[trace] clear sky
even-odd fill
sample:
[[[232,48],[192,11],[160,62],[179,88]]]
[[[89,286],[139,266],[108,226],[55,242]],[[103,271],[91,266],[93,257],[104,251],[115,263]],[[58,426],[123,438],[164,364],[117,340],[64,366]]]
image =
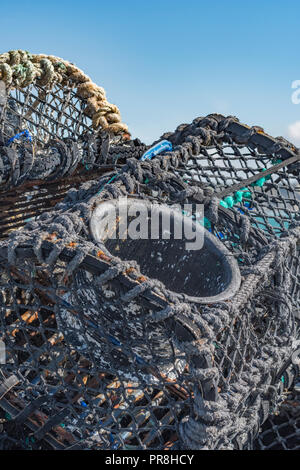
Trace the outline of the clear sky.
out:
[[[1,1],[1,53],[13,49],[26,49],[33,53],[46,53],[55,55],[71,61],[81,68],[98,84],[105,88],[109,100],[119,106],[123,119],[128,125],[132,134],[149,143],[166,131],[173,130],[180,123],[192,121],[195,117],[214,112],[236,115],[241,121],[251,125],[260,125],[273,135],[293,136],[292,140],[300,146],[300,106],[292,103],[292,82],[300,79],[300,39],[300,0],[183,0],[121,1],[71,0],[10,1]]]

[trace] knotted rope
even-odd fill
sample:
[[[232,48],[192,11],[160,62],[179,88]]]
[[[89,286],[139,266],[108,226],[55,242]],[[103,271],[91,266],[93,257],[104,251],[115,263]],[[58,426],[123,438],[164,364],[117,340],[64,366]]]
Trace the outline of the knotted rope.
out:
[[[121,122],[121,117],[120,112],[117,106],[108,102],[106,97],[105,90],[93,83],[87,75],[73,64],[65,60],[52,55],[40,54],[30,54],[29,52],[21,50],[14,50],[0,55],[0,78],[5,84],[7,88],[24,88],[34,83],[47,89],[58,83],[76,88],[78,97],[86,101],[85,114],[92,119],[92,124],[94,129],[101,128],[114,135],[119,134],[128,135],[128,129],[127,125]]]

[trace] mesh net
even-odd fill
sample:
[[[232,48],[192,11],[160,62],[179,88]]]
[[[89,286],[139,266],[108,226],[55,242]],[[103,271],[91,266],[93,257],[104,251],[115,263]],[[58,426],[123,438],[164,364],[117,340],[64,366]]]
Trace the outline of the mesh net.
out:
[[[300,407],[299,394],[293,390],[288,393],[285,400],[279,408],[279,412],[275,415],[270,416],[263,426],[259,435],[254,444],[254,449],[261,450],[299,450],[300,446],[299,432],[300,426],[300,415],[299,411]]]
[[[31,144],[19,143],[12,148],[5,145],[0,146],[0,223],[1,237],[7,237],[12,230],[23,227],[29,220],[52,208],[64,199],[68,191],[72,189],[76,190],[85,182],[90,180],[92,174],[94,178],[99,177],[124,165],[127,155],[134,154],[140,156],[146,148],[139,140],[129,141],[125,144],[111,143],[107,149],[107,140],[95,137],[84,139],[74,147],[74,140],[66,143],[57,140],[51,142],[50,146],[44,147],[34,154]],[[106,146],[105,154],[100,150]]]
[[[73,186],[58,204],[36,216],[21,230],[14,230],[0,242],[0,315],[2,339],[6,353],[5,363],[1,365],[0,405],[4,430],[0,443],[4,448],[63,449],[238,449],[269,448],[269,436],[275,429],[281,440],[300,445],[296,414],[285,414],[290,401],[287,390],[292,390],[299,374],[298,362],[293,359],[299,343],[299,207],[297,151],[287,142],[270,138],[261,129],[244,127],[235,119],[212,115],[179,127],[175,133],[163,136],[173,143],[174,149],[147,162],[131,158],[111,172],[87,181],[77,189]],[[91,230],[91,221],[96,209],[105,202],[125,197],[166,207],[202,204],[204,208],[206,251],[215,249],[219,256],[211,262],[191,264],[200,254],[195,253],[192,258],[178,255],[180,247],[171,241],[163,244],[149,259],[144,259],[149,240],[133,240],[129,251],[127,241],[111,244],[108,238],[96,239]],[[203,268],[209,277],[217,268],[221,280],[204,301],[200,286]],[[236,268],[240,272],[241,284],[236,280],[234,290],[229,297],[215,301],[213,294],[227,288]],[[263,177],[263,173],[277,164],[295,156],[295,162]],[[289,431],[281,430],[279,419],[285,419]],[[247,184],[247,179],[259,173],[256,183]],[[231,194],[229,188],[238,183],[242,186]],[[183,282],[179,274],[187,272],[187,281]]]
[[[36,84],[31,84],[23,89],[8,89],[8,98],[4,103],[1,110],[1,130],[4,137],[8,140],[26,128],[34,138],[37,144],[45,144],[55,136],[60,139],[70,138],[77,140],[85,131],[91,131],[92,125],[92,121],[86,114],[87,102],[83,100],[76,94],[76,90],[72,89],[71,85],[63,84],[55,84],[48,90]]]
[[[90,79],[72,64],[52,56],[33,56],[23,51],[12,51],[9,53],[0,55],[0,130],[0,225],[2,237],[7,236],[13,230],[24,226],[27,221],[52,208],[63,199],[69,189],[76,189],[85,181],[114,169],[125,163],[128,155],[138,158],[144,153],[146,146],[137,139],[130,141],[125,125],[121,123],[118,109],[106,101],[104,90],[92,83]]]

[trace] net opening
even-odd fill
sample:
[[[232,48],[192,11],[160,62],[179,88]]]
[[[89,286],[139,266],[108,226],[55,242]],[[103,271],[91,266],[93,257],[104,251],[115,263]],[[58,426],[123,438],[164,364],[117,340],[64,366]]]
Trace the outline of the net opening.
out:
[[[198,303],[214,302],[228,299],[238,290],[240,283],[240,275],[238,266],[231,254],[221,242],[203,227],[203,217],[198,213],[198,220],[193,220],[197,215],[186,215],[178,210],[162,204],[152,204],[146,201],[125,198],[100,204],[94,212],[91,218],[90,227],[93,238],[98,242],[102,242],[110,254],[125,260],[134,260],[138,262],[142,273],[150,278],[156,279],[163,283],[168,289],[178,294],[184,294]]]

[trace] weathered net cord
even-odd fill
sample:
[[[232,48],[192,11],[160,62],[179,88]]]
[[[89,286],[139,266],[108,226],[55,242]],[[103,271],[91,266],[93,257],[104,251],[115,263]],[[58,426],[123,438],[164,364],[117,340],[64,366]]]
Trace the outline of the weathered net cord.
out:
[[[293,155],[297,150],[294,145],[282,137],[274,138],[264,132],[263,128],[256,126],[250,127],[239,122],[238,118],[234,116],[225,117],[219,114],[211,114],[205,117],[199,117],[193,120],[192,124],[182,124],[173,132],[164,133],[161,138],[170,140],[175,147],[189,141],[193,137],[201,137],[202,143],[206,147],[212,144],[218,144],[218,142],[223,140],[227,142],[233,141],[238,144],[243,144],[256,147],[261,154],[265,153],[270,154],[274,153],[279,155],[284,159]]]
[[[233,419],[229,412],[226,412],[227,406],[223,399],[219,397],[215,393],[211,396],[211,388],[218,375],[217,369],[209,368],[203,368],[203,355],[205,350],[201,347],[198,354],[201,358],[202,368],[193,366],[193,374],[196,374],[200,381],[202,392],[202,397],[195,390],[195,409],[196,417],[191,417],[188,421],[184,420],[181,429],[181,435],[183,440],[188,447],[193,449],[198,448],[203,448],[204,444],[215,445],[217,428],[215,426],[218,423],[218,435],[220,440],[224,434],[229,433],[228,423],[225,427],[225,422],[232,422],[230,435],[239,433],[239,425]],[[228,326],[234,311],[236,315],[247,299],[254,291],[255,287],[261,279],[263,277],[270,274],[270,268],[275,259],[278,252],[282,253],[286,250],[285,245],[293,244],[292,240],[277,241],[271,248],[271,251],[253,268],[253,272],[247,279],[243,293],[238,294],[227,307],[226,317]],[[193,358],[192,362],[196,361],[198,346],[195,342],[188,344],[181,344],[179,347],[187,353],[189,351]],[[178,311],[179,305],[176,307],[175,312],[172,308],[167,315],[160,313],[156,321],[166,320],[171,314],[177,316],[180,311],[185,311],[185,318],[187,313],[187,305],[182,304]],[[128,269],[126,262],[123,262],[118,270],[108,268],[105,278],[110,280],[120,275],[120,270],[124,270]],[[210,329],[204,315],[201,323],[202,337],[204,332],[208,333]],[[128,300],[145,292],[145,289],[133,288]],[[146,290],[153,288],[153,281],[147,280],[145,284]],[[258,411],[261,402],[259,400],[257,406],[252,408],[252,413],[253,417]],[[72,266],[72,271],[83,260],[81,255]],[[39,244],[35,238],[35,246],[34,251],[41,256],[41,250],[36,248]],[[255,425],[255,420],[251,419],[249,424],[250,428]],[[55,258],[63,251],[57,251],[54,246]],[[46,255],[46,263],[50,262],[51,255]],[[300,235],[299,230],[294,232],[298,240]],[[164,289],[159,284],[159,291],[164,293]],[[210,422],[216,423],[211,429]],[[222,328],[225,327],[223,316]],[[201,416],[200,425],[197,417]],[[266,364],[262,364],[264,369],[268,366]],[[16,251],[14,246],[15,255],[21,251]],[[51,229],[59,229],[57,225]],[[235,398],[238,402],[239,398],[237,394]],[[223,444],[230,447],[229,442]],[[69,275],[71,270],[66,268]],[[39,288],[46,291],[41,285]],[[40,259],[45,261],[44,256]],[[100,336],[103,337],[103,331]]]
[[[109,193],[108,193],[109,195],[111,190],[112,192],[113,187],[114,186],[109,186],[106,188],[110,190]],[[101,194],[100,192],[101,198],[105,197],[105,189]],[[76,264],[73,263],[72,266],[72,270],[76,268]],[[63,237],[65,241],[67,241],[66,234],[65,233],[64,237]],[[80,259],[82,262],[82,258],[81,258],[77,260],[79,263]],[[56,256],[60,253],[56,251]],[[55,230],[55,226],[54,225],[52,229]],[[243,301],[245,301],[244,295],[243,297]],[[70,231],[68,231],[69,236],[70,235]],[[52,263],[54,261],[53,257],[52,259]],[[132,188],[129,184],[130,189],[132,189]],[[149,172],[147,172],[147,173],[149,177]],[[248,296],[246,293],[246,297]],[[252,280],[251,283],[249,284],[252,284]],[[125,181],[127,182],[126,179]],[[47,258],[49,259],[48,256]],[[221,210],[223,210],[222,208]],[[37,245],[39,245],[38,243]],[[49,228],[50,230],[50,227]],[[246,291],[247,293],[247,290]],[[138,295],[138,292],[137,293]]]
[[[142,188],[146,176],[149,180],[148,187],[160,188],[167,193],[172,200],[184,201],[194,197],[200,201],[211,198],[213,193],[209,188],[187,185],[169,172],[188,159],[190,155],[198,155],[203,141],[192,138],[176,147],[173,152],[160,156],[152,162],[139,162],[134,159],[128,161],[121,174],[115,174],[115,181],[102,187],[95,196],[95,182],[81,195],[73,191],[69,199],[54,211],[40,220],[28,225],[28,230],[11,236],[4,259],[15,266],[19,255],[18,247],[23,244],[32,249],[40,262],[52,266],[62,254],[66,244],[81,240],[77,250],[73,250],[73,260],[67,264],[66,273],[70,274],[82,263],[88,253],[100,248],[83,240],[79,236],[84,224],[82,218],[88,222],[93,205],[107,198],[117,197]],[[212,448],[220,444],[224,448],[232,448],[234,438],[241,434],[244,440],[248,433],[255,433],[257,429],[257,416],[261,416],[265,406],[264,397],[270,386],[275,388],[276,380],[270,376],[268,370],[280,364],[280,369],[290,354],[289,345],[277,349],[272,345],[268,354],[268,346],[264,346],[265,361],[261,359],[256,361],[256,370],[245,370],[242,383],[234,383],[235,392],[232,396],[226,397],[215,389],[220,371],[213,365],[211,350],[204,345],[197,343],[198,335],[195,342],[182,343],[177,346],[187,354],[195,384],[195,396],[193,413],[181,422],[180,433],[183,444],[192,449],[207,447]],[[289,230],[287,240],[283,238],[264,248],[260,254],[261,258],[254,266],[250,267],[242,289],[231,302],[207,310],[194,321],[202,334],[202,338],[212,341],[221,330],[232,325],[233,320],[238,317],[241,309],[270,275],[282,271],[282,262],[286,255],[287,250],[294,247],[299,239],[299,227]],[[184,324],[188,325],[187,319],[197,317],[192,305],[184,306],[184,298],[177,299],[161,285],[147,279],[129,291],[123,301],[132,299],[151,291],[162,294],[176,305],[176,309],[171,308],[164,312],[160,310],[154,319],[159,321],[178,315],[181,308],[184,312]],[[246,417],[237,417],[234,413],[240,403],[244,402],[244,395],[248,389],[253,390],[258,394]],[[126,269],[126,263],[122,264],[120,260],[112,259],[111,265],[100,282],[120,276],[122,268]],[[57,233],[58,243],[45,253],[43,239],[53,232]],[[279,312],[279,319],[287,325],[290,320],[291,304],[285,312]],[[212,134],[213,139],[232,138],[232,132],[220,134]],[[278,346],[286,341],[287,336],[292,336],[292,330],[288,328],[283,337],[278,339]],[[212,203],[212,216],[216,218],[222,210]],[[262,386],[258,384],[256,374],[268,377]],[[277,151],[285,152],[287,145],[277,146]],[[72,200],[72,212],[62,212],[69,208]],[[248,136],[247,143],[255,135],[255,132]],[[285,286],[283,283],[278,290],[284,290]],[[276,361],[271,365],[270,360],[275,357]],[[133,270],[131,275],[139,276]],[[291,302],[287,295],[286,303]],[[100,256],[105,260],[105,253]]]
[[[120,173],[115,173],[113,179],[124,183],[128,191],[132,192],[147,180],[149,180],[148,185],[157,178],[159,173],[159,185],[169,191],[175,201],[181,201],[190,196],[198,202],[209,201],[212,221],[216,220],[217,215],[218,197],[217,193],[214,194],[212,188],[203,188],[197,184],[190,186],[175,176],[170,176],[168,170],[175,169],[181,164],[187,162],[189,158],[200,153],[204,141],[202,137],[189,137],[185,143],[176,146],[173,152],[169,152],[159,156],[151,163],[147,162],[141,162],[133,158],[128,159],[126,164]],[[213,138],[219,141],[227,138],[224,133],[218,134],[214,131],[209,131],[204,131]],[[109,185],[100,190],[105,192],[110,197],[115,195],[115,185]],[[287,151],[287,146],[276,142],[276,152],[282,154]],[[220,128],[226,127],[226,123],[232,123],[231,118],[223,118],[219,123]],[[181,192],[174,192],[174,183],[175,179],[181,188]],[[255,135],[255,131],[249,133],[250,139]],[[233,187],[229,187],[226,191],[231,192]],[[255,180],[261,176],[259,173],[258,176],[254,176]],[[244,237],[247,238],[247,230],[244,233]],[[236,136],[231,132],[231,139]],[[69,194],[73,193],[78,195],[79,193],[70,191]],[[297,159],[293,153],[291,158]],[[238,125],[244,130],[244,125]],[[246,221],[245,217],[240,217],[242,219]],[[270,143],[273,145],[273,138]],[[214,118],[211,122],[215,123]],[[89,190],[86,195],[88,198]],[[247,223],[244,227],[247,229]],[[258,134],[259,138],[262,135]]]
[[[191,156],[201,152],[201,147],[229,139],[238,143],[242,142],[258,148],[263,152],[268,152],[282,158],[282,162],[263,172],[264,177],[288,165],[292,165],[291,171],[294,171],[294,164],[299,158],[292,145],[281,139],[274,139],[262,132],[261,128],[254,127],[250,128],[238,122],[236,118],[228,117],[226,118],[220,115],[211,115],[204,119],[198,118],[194,121],[194,125],[186,126],[184,140],[179,139],[182,131],[176,131],[173,135],[165,134],[173,142],[181,141],[182,143],[175,146],[174,151],[165,153],[155,158],[155,165],[160,166],[162,170],[168,170],[168,167],[176,168],[181,161],[185,162]],[[44,162],[40,156],[40,167],[49,167],[45,174],[36,175],[35,179],[43,178],[51,172],[51,167],[55,167],[56,173],[52,174],[51,180],[73,171],[77,163],[84,162],[88,170],[89,169],[107,162],[108,158],[108,145],[104,152],[100,149],[95,136],[88,134],[84,145],[70,140],[63,142],[57,140],[57,146],[62,149],[61,156],[59,154],[48,158],[48,162]],[[31,145],[23,150],[24,157],[18,155],[18,145],[14,153],[9,149],[2,148],[3,157],[0,156],[0,178],[7,180],[7,171],[11,171],[10,179],[14,187],[17,181],[24,182],[24,173],[28,174],[27,179],[34,179],[29,175],[33,165],[34,156]],[[130,157],[139,159],[147,147],[139,141],[137,145],[132,141],[121,145],[110,144],[110,160],[114,161],[121,156],[126,159]],[[237,190],[246,185],[258,180],[263,175],[259,173],[231,187],[223,189],[215,195],[220,198]],[[8,189],[10,183],[7,181],[4,189]],[[23,170],[19,169],[23,159]],[[100,153],[100,157],[94,156]],[[190,134],[186,135],[188,129]]]
[[[0,55],[0,80],[4,81],[8,89],[16,87],[19,88],[24,88],[31,84],[36,82],[39,86],[51,88],[56,83],[70,83],[77,88],[77,95],[87,103],[86,113],[92,120],[94,129],[101,128],[114,135],[119,134],[125,134],[129,135],[127,126],[121,122],[120,110],[114,105],[108,102],[103,88],[98,86],[92,82],[90,78],[74,65],[67,61],[51,55],[39,54],[30,54],[29,52],[20,50],[14,50]]]
[[[300,448],[299,430],[300,416],[300,401],[299,388],[296,387],[289,390],[286,394],[285,399],[281,405],[279,411],[279,413],[274,416],[270,416],[266,423],[265,423],[254,444],[254,450],[299,450]]]
[[[223,198],[223,197],[233,193],[244,187],[246,187],[253,183],[257,181],[262,177],[262,173],[257,173],[257,174],[250,177],[244,180],[221,191],[216,193],[216,197]],[[290,165],[300,160],[300,154],[283,161],[266,170],[263,173],[264,178],[265,177],[272,174],[277,173],[281,169]]]
[[[198,118],[194,120],[192,125],[183,125],[185,132],[182,137],[181,125],[174,134],[168,133],[164,134],[161,138],[167,138],[175,145],[174,150],[155,157],[153,164],[156,176],[159,171],[175,170],[180,165],[188,162],[189,158],[201,154],[201,150],[210,145],[219,145],[222,141],[227,142],[234,142],[238,144],[242,143],[258,149],[260,153],[269,155],[270,160],[275,156],[282,158],[283,162],[261,173],[241,182],[242,186],[249,181],[256,181],[263,176],[270,174],[278,169],[291,165],[291,171],[295,171],[295,165],[291,164],[297,162],[299,158],[295,148],[288,142],[281,138],[274,139],[263,132],[261,128],[255,127],[250,128],[243,124],[239,123],[238,119],[230,116],[228,117],[213,114],[203,118]],[[129,172],[133,170],[135,176],[141,184],[143,177],[152,177],[142,170],[142,168],[146,169],[145,162],[140,162],[136,163],[132,159],[124,170]],[[190,190],[203,195],[200,188],[196,189],[197,183],[193,181],[194,187]],[[235,186],[222,190],[219,194],[223,194],[224,190],[229,193],[235,190]],[[185,185],[186,189],[191,186]],[[239,182],[237,187],[241,187]],[[181,183],[183,187],[185,183]]]
[[[53,139],[46,145],[36,148],[32,145],[28,143],[13,144],[9,147],[5,145],[0,146],[0,191],[2,192],[24,184],[26,182],[38,180],[49,181],[58,181],[66,176],[70,176],[82,166],[81,172],[85,174],[99,168],[107,171],[106,165],[110,165],[112,170],[119,161],[126,161],[128,157],[139,159],[147,147],[137,139],[131,141],[127,141],[122,145],[113,141],[108,139],[106,135],[91,134],[84,136],[78,141]]]

